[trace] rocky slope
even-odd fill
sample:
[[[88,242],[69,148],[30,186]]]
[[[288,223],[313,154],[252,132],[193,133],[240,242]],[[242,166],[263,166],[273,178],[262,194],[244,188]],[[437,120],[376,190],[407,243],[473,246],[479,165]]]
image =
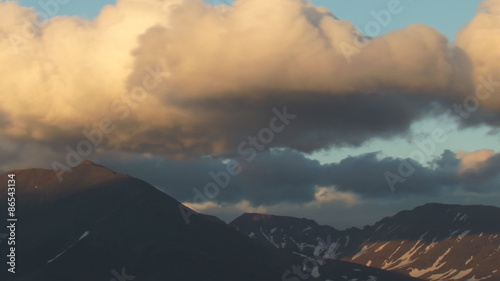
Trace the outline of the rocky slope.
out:
[[[409,211],[403,211],[392,217],[385,218],[373,225],[360,229],[353,228],[341,231],[328,226],[321,226],[311,220],[258,214],[244,214],[229,224],[237,230],[263,244],[277,248],[287,248],[304,255],[343,260],[368,266],[393,271],[427,280],[500,280],[500,274],[498,264],[500,260],[500,208],[485,206],[470,206],[435,204],[428,204]]]

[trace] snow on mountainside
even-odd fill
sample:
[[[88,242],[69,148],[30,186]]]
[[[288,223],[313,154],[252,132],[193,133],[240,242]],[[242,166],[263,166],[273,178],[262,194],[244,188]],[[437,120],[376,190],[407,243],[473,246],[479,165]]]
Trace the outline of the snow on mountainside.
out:
[[[468,206],[437,204],[428,204],[409,211],[403,211],[392,217],[385,218],[374,225],[365,227],[361,230],[354,228],[340,231],[328,226],[321,226],[312,220],[257,214],[244,214],[229,224],[244,234],[270,246],[281,248],[288,248],[300,254],[312,257],[320,257],[328,259],[339,259],[367,266],[393,271],[426,280],[462,280],[466,281],[485,280],[500,280],[500,273],[498,269],[498,261],[500,261],[500,208],[485,206]]]

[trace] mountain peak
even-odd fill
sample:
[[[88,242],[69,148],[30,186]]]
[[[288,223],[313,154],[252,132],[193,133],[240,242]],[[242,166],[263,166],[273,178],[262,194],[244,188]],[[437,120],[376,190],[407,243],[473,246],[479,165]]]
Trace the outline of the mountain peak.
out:
[[[274,217],[273,215],[264,214],[256,213],[245,213],[241,216],[244,217],[245,217],[252,221],[263,221],[268,220]]]
[[[89,160],[85,160],[82,162],[77,166],[70,170],[72,170],[87,169],[93,169],[94,171],[109,172],[107,173],[117,174],[117,173],[108,168],[104,166]]]
[[[24,203],[20,203],[24,208],[29,209],[26,205],[34,205],[47,204],[62,197],[66,196],[83,189],[114,180],[126,178],[129,176],[119,174],[103,166],[91,161],[87,160],[80,163],[79,165],[67,170],[37,169],[14,170],[6,174],[0,175],[0,179],[3,183],[7,181],[7,174],[12,173],[16,175],[16,195],[25,197]],[[6,195],[7,191],[6,186],[0,187],[0,197]]]
[[[96,163],[89,160],[85,160],[79,165],[90,165],[95,166],[99,166],[103,167],[102,166]]]
[[[256,213],[243,213],[243,214],[235,219],[234,220],[253,222],[262,222],[283,221],[300,221],[304,223],[307,223],[318,224],[313,220],[305,218],[299,218],[288,216],[282,216],[266,214]]]

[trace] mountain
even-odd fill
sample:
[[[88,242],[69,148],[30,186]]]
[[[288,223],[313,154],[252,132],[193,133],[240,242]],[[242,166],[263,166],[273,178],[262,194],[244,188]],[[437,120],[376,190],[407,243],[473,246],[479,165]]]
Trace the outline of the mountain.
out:
[[[386,217],[372,226],[367,226],[362,229],[353,228],[341,231],[328,226],[322,226],[309,219],[257,214],[244,214],[229,224],[245,235],[258,241],[264,245],[277,248],[287,248],[307,256],[320,256],[327,259],[337,259],[397,272],[427,280],[500,280],[498,265],[500,258],[500,208],[488,206],[471,206],[436,204],[428,204],[409,211],[403,211],[392,217]]]
[[[14,171],[17,180],[18,218],[17,241],[18,271],[14,280],[110,280],[115,273],[124,269],[126,274],[136,276],[142,280],[228,280],[236,278],[240,280],[275,280],[288,266],[287,260],[274,251],[260,248],[216,218],[200,215],[190,216],[191,223],[186,224],[178,208],[180,203],[141,180],[118,174],[91,162],[86,162],[65,174],[63,182],[59,183],[52,170],[36,170]],[[5,190],[0,196],[4,202]],[[5,174],[0,180],[6,183]]]
[[[17,170],[1,175],[0,182],[6,183],[11,173],[16,174],[16,217],[15,274],[7,273],[7,269],[2,269],[1,276],[7,275],[12,281],[31,281],[40,280],[49,281],[126,280],[227,281],[231,280],[248,281],[260,281],[283,280],[289,281],[308,280],[379,280],[390,281],[419,280],[391,272],[344,261],[312,259],[306,256],[293,253],[289,250],[267,247],[243,235],[217,218],[200,214],[190,215],[188,224],[180,210],[189,211],[184,205],[143,181],[126,175],[121,175],[90,161],[85,161],[80,165],[64,173],[60,183],[54,171],[41,169]],[[8,192],[6,185],[1,184],[0,189],[0,207],[6,211]],[[5,240],[0,243],[2,256],[9,254]],[[6,221],[7,213],[2,211],[0,219]]]
[[[362,243],[362,231],[356,228],[352,228],[345,231],[340,231],[328,226],[319,225],[313,220],[302,218],[300,219],[292,217],[267,215],[263,214],[253,214],[245,213],[229,224],[247,236],[256,240],[265,245],[280,248],[285,248],[309,256],[320,255],[328,259],[337,259],[350,253],[357,251],[359,243]]]

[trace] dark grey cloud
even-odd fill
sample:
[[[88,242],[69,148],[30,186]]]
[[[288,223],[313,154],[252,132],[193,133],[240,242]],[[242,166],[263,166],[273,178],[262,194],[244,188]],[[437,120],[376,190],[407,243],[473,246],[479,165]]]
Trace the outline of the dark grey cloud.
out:
[[[11,124],[12,120],[10,119],[8,114],[1,109],[0,110],[0,128],[5,128],[9,125]]]
[[[409,65],[408,73],[399,73],[400,61],[392,61],[393,56],[376,64],[371,51],[363,52],[350,63],[329,44],[328,36],[318,38],[326,48],[334,66],[323,70],[318,64],[306,75],[297,77],[297,82],[289,78],[304,70],[285,67],[279,58],[284,54],[293,53],[288,59],[291,65],[298,64],[295,49],[283,44],[278,38],[273,46],[281,51],[275,53],[268,49],[255,50],[256,54],[264,53],[264,57],[258,56],[249,65],[246,57],[238,53],[219,54],[217,49],[203,49],[203,57],[198,58],[199,67],[193,69],[190,62],[199,51],[198,46],[170,27],[154,26],[141,35],[138,48],[134,50],[135,66],[127,81],[130,90],[141,84],[153,65],[170,76],[150,92],[159,102],[187,115],[158,115],[159,120],[164,117],[168,126],[140,125],[134,117],[126,121],[125,130],[136,131],[136,127],[141,127],[140,133],[134,133],[136,137],[120,144],[122,149],[130,151],[145,151],[168,157],[193,157],[215,153],[235,153],[240,142],[247,138],[249,133],[255,133],[268,124],[272,116],[272,109],[285,107],[297,117],[283,132],[277,133],[269,147],[285,147],[308,153],[335,146],[360,146],[374,138],[388,139],[406,134],[413,123],[427,117],[446,113],[452,104],[463,101],[465,94],[473,90],[470,63],[465,53],[458,48],[450,48],[442,36],[430,30],[420,30],[426,35],[433,37],[440,42],[437,53],[449,53],[445,58],[423,55],[427,64],[423,69]],[[301,11],[315,27],[320,18],[333,17],[329,12],[309,7]],[[307,57],[304,63],[309,68],[318,55],[305,51],[300,55]],[[443,65],[434,65],[441,58],[446,66],[446,75],[431,73]],[[371,47],[382,50],[386,56],[387,46],[374,39]],[[344,26],[354,37],[359,33]],[[364,75],[369,70],[377,74],[369,77]],[[428,82],[417,85],[412,84],[421,79]],[[393,48],[394,53],[404,52],[398,48]],[[227,37],[228,43],[233,41],[234,37]],[[245,43],[238,41],[233,43],[239,46]],[[194,36],[200,35],[197,27]],[[269,69],[279,69],[270,74]],[[388,83],[396,78],[398,82]],[[254,68],[262,70],[255,73]],[[174,22],[181,19],[174,17]],[[320,85],[327,83],[328,87]]]
[[[326,93],[270,93],[267,97],[279,96],[283,99],[264,98],[257,101],[245,98],[229,98],[225,100],[200,99],[179,102],[178,106],[189,112],[195,112],[200,118],[195,123],[192,137],[210,136],[213,142],[222,137],[226,138],[226,148],[229,153],[236,151],[239,144],[251,134],[256,135],[261,128],[268,126],[270,120],[273,116],[273,108],[280,109],[287,108],[287,112],[296,116],[283,131],[275,134],[275,139],[266,147],[286,147],[308,153],[333,146],[358,146],[374,138],[390,138],[403,135],[408,132],[412,123],[426,116],[436,109],[435,100],[421,95],[379,94],[351,94],[340,96],[333,95]],[[165,140],[170,141],[169,136],[174,136],[180,143],[182,138],[186,137],[181,126],[177,126],[178,131],[165,131]],[[294,96],[308,96],[308,99],[295,99]]]
[[[471,127],[477,127],[482,125],[486,125],[496,129],[500,128],[500,113],[496,112],[493,112],[480,108],[477,109],[469,112],[465,110],[465,112],[461,117],[460,114],[455,114],[455,118],[459,120],[459,124],[460,124],[462,128]]]
[[[196,189],[209,199],[220,204],[235,203],[246,200],[255,206],[283,203],[308,203],[315,199],[316,187],[334,186],[340,191],[354,193],[365,199],[382,200],[399,200],[408,196],[437,198],[456,192],[474,192],[486,194],[499,191],[500,173],[500,154],[496,155],[486,162],[483,168],[472,173],[459,173],[460,161],[452,151],[446,151],[427,165],[422,165],[410,159],[388,158],[381,158],[377,152],[347,158],[338,163],[322,164],[306,157],[301,153],[287,149],[261,152],[257,154],[256,158],[249,162],[244,159],[237,159],[242,172],[237,175],[227,177],[225,160],[214,158],[207,158],[195,160],[170,160],[159,158],[120,158],[106,157],[103,164],[113,168],[117,171],[130,174],[144,179],[181,201],[200,203],[199,197],[193,201],[196,193],[192,189]],[[390,188],[385,176],[388,171],[400,176],[399,171],[402,165],[411,165],[414,171],[410,175],[404,174],[403,181],[396,183],[394,193]],[[220,187],[217,193],[212,199],[208,194],[215,194],[212,188],[214,183]],[[226,187],[216,181],[217,176],[221,182],[230,182]],[[212,184],[207,193],[203,190],[207,184]]]
[[[236,202],[247,200],[256,205],[265,204],[273,204],[281,202],[307,202],[314,199],[314,189],[317,179],[322,177],[321,166],[319,162],[305,158],[302,154],[295,152],[274,153],[269,151],[261,153],[251,162],[240,160],[242,173],[230,177],[229,184],[224,188],[220,188],[220,193],[213,201],[221,203]],[[102,164],[113,168],[117,171],[140,177],[181,201],[192,201],[195,194],[193,190],[195,188],[202,192],[207,184],[216,182],[211,174],[219,175],[227,170],[226,165],[221,160],[210,158],[204,158],[196,160],[171,160],[158,158],[150,159],[145,158],[128,160],[106,158]]]

